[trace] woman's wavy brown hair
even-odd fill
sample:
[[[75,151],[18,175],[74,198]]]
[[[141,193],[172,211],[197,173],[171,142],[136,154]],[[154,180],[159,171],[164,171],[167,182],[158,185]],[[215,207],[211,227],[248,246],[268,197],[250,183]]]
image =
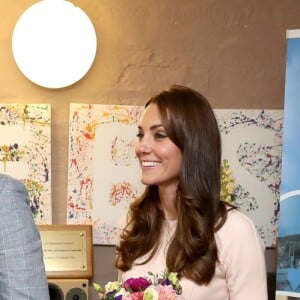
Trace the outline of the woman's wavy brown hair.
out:
[[[213,110],[205,97],[196,91],[182,86],[174,85],[148,100],[146,107],[154,102],[158,107],[163,126],[168,136],[182,151],[182,168],[175,203],[178,215],[178,224],[167,253],[166,264],[169,270],[178,272],[180,277],[185,277],[199,284],[208,284],[215,273],[215,268],[218,258],[218,253],[214,233],[224,224],[227,215],[225,203],[220,200],[221,139],[218,125]],[[122,271],[127,271],[132,267],[134,260],[146,254],[150,254],[143,264],[150,260],[158,249],[164,214],[159,201],[158,187],[153,185],[147,187],[142,197],[132,203],[129,211],[128,224],[121,235],[120,243],[116,248],[117,253],[115,266]]]

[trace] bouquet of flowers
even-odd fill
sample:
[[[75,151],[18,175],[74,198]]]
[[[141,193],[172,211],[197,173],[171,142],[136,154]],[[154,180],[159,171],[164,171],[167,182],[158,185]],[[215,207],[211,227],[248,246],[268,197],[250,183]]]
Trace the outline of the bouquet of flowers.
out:
[[[104,300],[176,300],[181,299],[180,297],[182,290],[176,272],[172,272],[164,271],[160,276],[155,274],[151,272],[148,272],[149,276],[147,277],[130,278],[123,282],[121,281],[108,282],[103,289],[102,286],[96,283],[93,283],[93,286],[99,296],[99,299]]]

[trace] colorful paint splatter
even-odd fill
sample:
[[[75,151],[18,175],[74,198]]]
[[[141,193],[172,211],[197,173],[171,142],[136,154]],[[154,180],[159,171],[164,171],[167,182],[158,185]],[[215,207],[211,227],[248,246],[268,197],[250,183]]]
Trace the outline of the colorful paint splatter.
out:
[[[50,105],[44,104],[0,104],[0,166],[1,172],[9,174],[16,178],[20,179],[26,186],[29,193],[31,210],[37,224],[51,224],[52,220],[51,209],[51,184],[50,180],[51,162],[51,146],[50,142],[51,136],[51,116]]]
[[[119,184],[112,184],[110,191],[109,202],[110,200],[111,205],[116,206],[120,203],[126,201],[129,205],[132,201],[132,200],[137,198],[138,197],[138,193],[136,188],[129,183],[131,182],[123,182]]]
[[[128,206],[144,189],[139,178],[139,167],[134,155],[134,146],[136,141],[137,123],[143,110],[140,106],[107,105],[93,104],[71,104],[70,108],[69,165],[67,223],[72,224],[93,224],[93,238],[95,244],[114,244],[117,222],[127,210]]]
[[[274,246],[276,242],[279,213],[279,199],[281,175],[281,160],[283,117],[283,110],[215,110],[218,119],[223,143],[223,158],[227,159],[232,170],[236,185],[235,190],[235,199],[234,204],[238,206],[243,212],[253,219],[260,234],[263,239],[266,246]]]

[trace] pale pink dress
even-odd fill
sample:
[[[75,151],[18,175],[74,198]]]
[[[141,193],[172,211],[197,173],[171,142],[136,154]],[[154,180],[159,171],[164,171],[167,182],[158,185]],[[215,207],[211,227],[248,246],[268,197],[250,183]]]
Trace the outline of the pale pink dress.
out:
[[[267,300],[267,293],[266,272],[264,252],[262,242],[257,233],[253,223],[247,216],[236,210],[228,212],[228,217],[225,224],[216,234],[216,240],[218,248],[219,262],[216,267],[215,275],[208,285],[199,285],[191,281],[184,278],[181,281],[182,291],[182,299],[187,300]],[[164,231],[160,248],[154,257],[147,264],[141,265],[134,265],[131,270],[121,274],[121,278],[125,280],[132,277],[147,276],[148,271],[159,274],[166,268],[165,261],[165,256],[169,241],[176,228],[177,221],[165,221],[164,226]],[[142,257],[135,262],[143,261]]]

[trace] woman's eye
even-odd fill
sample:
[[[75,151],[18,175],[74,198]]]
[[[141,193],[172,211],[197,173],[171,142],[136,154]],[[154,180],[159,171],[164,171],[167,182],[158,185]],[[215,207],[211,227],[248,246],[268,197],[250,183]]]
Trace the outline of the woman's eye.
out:
[[[140,141],[142,139],[144,135],[142,135],[144,134],[140,132],[136,134],[137,137]]]
[[[158,139],[162,139],[167,137],[167,135],[165,133],[159,132],[155,134],[155,138]]]

